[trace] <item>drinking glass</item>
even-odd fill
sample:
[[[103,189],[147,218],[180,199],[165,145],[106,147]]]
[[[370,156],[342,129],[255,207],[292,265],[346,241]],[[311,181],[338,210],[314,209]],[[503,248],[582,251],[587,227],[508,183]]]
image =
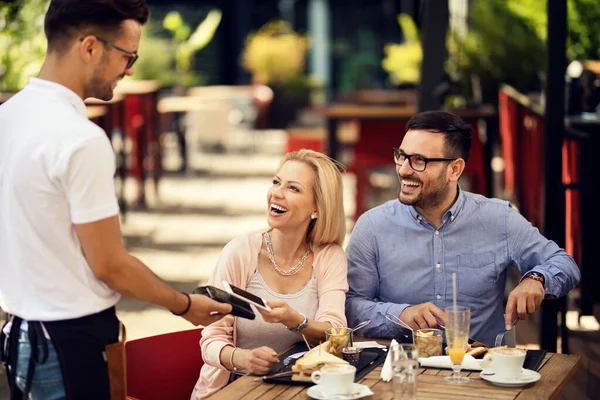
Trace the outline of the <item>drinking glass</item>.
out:
[[[448,351],[452,365],[453,371],[452,375],[444,378],[444,381],[451,384],[463,384],[469,382],[470,378],[459,375],[467,348],[470,329],[470,308],[461,306],[450,306],[445,309],[445,328]]]
[[[352,330],[346,327],[336,328],[331,327],[325,330],[326,337],[326,341],[330,341],[330,348],[329,352],[337,357],[342,358],[342,349],[349,346],[352,341],[351,337],[352,335]]]
[[[393,373],[393,386],[394,400],[412,400],[416,399],[417,391],[417,381],[419,365],[418,360],[419,355],[417,346],[413,344],[397,344],[390,347]]]

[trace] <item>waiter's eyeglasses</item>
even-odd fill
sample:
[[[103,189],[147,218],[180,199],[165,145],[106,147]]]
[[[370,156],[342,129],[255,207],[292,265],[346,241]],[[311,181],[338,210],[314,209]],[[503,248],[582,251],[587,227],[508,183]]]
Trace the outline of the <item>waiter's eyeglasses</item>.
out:
[[[94,35],[98,41],[99,41],[104,44],[112,47],[128,56],[128,61],[126,66],[126,70],[132,67],[139,57],[139,56],[136,52],[132,52],[124,49],[118,46],[113,43],[102,38],[98,36]],[[82,41],[83,39],[84,38],[79,39]]]

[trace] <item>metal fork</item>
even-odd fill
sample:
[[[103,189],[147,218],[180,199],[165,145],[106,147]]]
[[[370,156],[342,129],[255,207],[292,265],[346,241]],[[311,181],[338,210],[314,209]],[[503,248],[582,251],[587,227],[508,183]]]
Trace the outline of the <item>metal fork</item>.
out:
[[[495,347],[499,347],[502,346],[502,342],[505,336],[508,331],[505,331],[498,334],[497,335],[495,339]],[[513,328],[519,319],[517,316],[513,321],[512,324]]]
[[[414,331],[406,322],[402,321],[399,317],[395,315],[390,313],[386,313],[384,317],[389,321],[393,323],[411,331],[412,341],[414,344]]]

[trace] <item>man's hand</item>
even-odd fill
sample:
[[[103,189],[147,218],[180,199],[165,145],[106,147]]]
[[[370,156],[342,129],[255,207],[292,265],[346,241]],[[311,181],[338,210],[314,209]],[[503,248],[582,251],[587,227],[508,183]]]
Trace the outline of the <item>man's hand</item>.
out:
[[[510,330],[513,322],[517,316],[521,320],[526,319],[526,314],[533,314],[539,307],[545,295],[545,291],[542,283],[536,280],[525,278],[520,283],[509,295],[505,312],[505,320],[506,330]]]
[[[194,325],[208,325],[219,320],[232,311],[232,306],[229,304],[217,302],[204,295],[195,295],[190,295],[191,303],[189,311],[185,314],[182,317],[190,322]]]
[[[402,321],[408,324],[413,329],[419,329],[434,328],[438,326],[437,319],[444,323],[444,313],[440,308],[429,302],[421,304],[407,307],[402,311],[399,317]]]
[[[244,369],[247,369],[250,373],[258,375],[264,375],[268,374],[273,364],[279,361],[277,354],[273,349],[266,346],[261,347],[250,350],[243,350],[243,354],[242,365]]]

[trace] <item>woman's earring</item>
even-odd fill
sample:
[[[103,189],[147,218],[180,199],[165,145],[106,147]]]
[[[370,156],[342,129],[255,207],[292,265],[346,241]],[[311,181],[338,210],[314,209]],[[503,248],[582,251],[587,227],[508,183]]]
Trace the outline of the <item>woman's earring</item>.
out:
[[[312,218],[313,220],[317,218],[317,215],[316,214],[312,214],[311,216],[311,220]]]

